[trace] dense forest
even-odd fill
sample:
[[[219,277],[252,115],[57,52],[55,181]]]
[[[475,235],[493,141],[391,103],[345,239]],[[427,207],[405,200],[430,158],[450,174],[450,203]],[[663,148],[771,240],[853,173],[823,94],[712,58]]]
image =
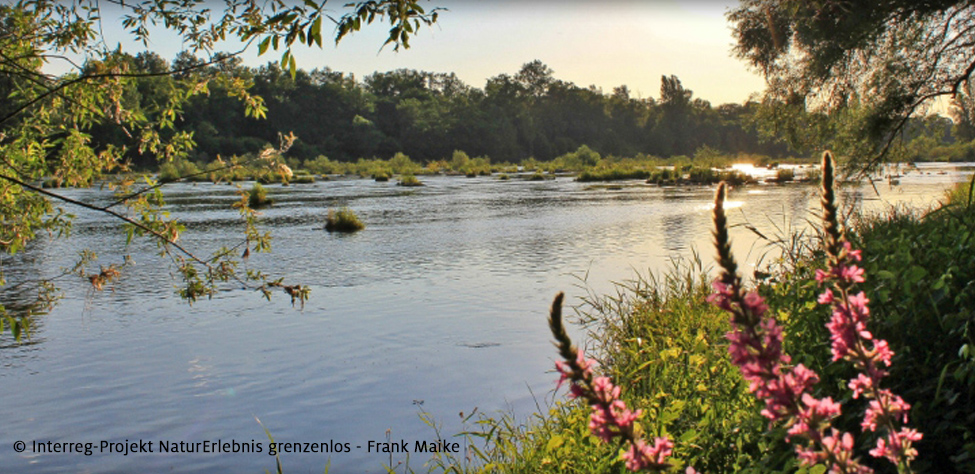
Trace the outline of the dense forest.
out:
[[[454,74],[401,70],[374,73],[361,79],[328,69],[297,70],[294,76],[273,63],[257,68],[245,67],[236,57],[208,66],[185,51],[170,63],[154,53],[146,52],[130,58],[132,71],[150,74],[178,71],[174,74],[141,78],[126,94],[131,105],[149,114],[166,101],[173,82],[189,74],[240,79],[252,85],[249,92],[262,98],[267,113],[264,120],[246,116],[243,102],[221,90],[221,82],[210,82],[209,93],[193,97],[177,119],[176,129],[190,132],[197,145],[190,159],[206,163],[216,157],[252,153],[277,140],[278,132],[293,132],[298,138],[288,155],[305,161],[323,155],[333,160],[346,161],[372,157],[387,158],[400,151],[421,162],[449,158],[454,150],[462,150],[473,156],[485,156],[496,162],[518,162],[531,157],[547,161],[586,145],[604,155],[629,156],[644,154],[659,156],[692,155],[702,147],[728,153],[753,153],[777,157],[795,153],[783,140],[765,140],[754,123],[758,103],[713,105],[693,95],[676,76],[662,77],[659,99],[633,97],[625,84],[607,93],[593,86],[586,88],[554,78],[554,71],[538,60],[525,64],[515,75],[501,74],[489,79],[482,90],[464,83]],[[127,138],[107,129],[94,131],[95,142],[117,143]],[[136,165],[150,166],[155,159],[133,153],[130,157]]]
[[[207,64],[185,51],[170,62],[150,51],[124,57],[133,73],[147,75],[129,83],[125,92],[126,105],[149,116],[162,110],[171,97],[175,82],[188,78],[209,80],[207,92],[194,95],[175,118],[175,131],[189,132],[196,145],[186,158],[204,164],[219,156],[248,155],[278,141],[278,133],[294,133],[298,138],[289,151],[290,162],[310,160],[324,155],[333,161],[354,161],[360,158],[388,158],[400,152],[421,163],[450,158],[455,149],[493,161],[518,163],[530,158],[545,162],[587,146],[603,156],[693,156],[702,150],[729,155],[759,155],[776,159],[809,154],[799,138],[791,140],[776,123],[781,112],[760,102],[714,105],[696,96],[675,76],[662,76],[659,98],[636,98],[625,84],[607,93],[594,86],[583,87],[555,78],[553,70],[538,60],[524,64],[515,75],[501,74],[488,79],[483,90],[467,85],[452,73],[435,73],[405,69],[374,73],[359,80],[353,75],[325,69],[286,71],[273,62],[258,68],[245,67],[239,58],[231,57]],[[973,160],[970,127],[956,126],[946,117],[934,115],[913,120],[903,133],[908,159]],[[129,143],[128,157],[137,168],[155,168],[158,158],[138,152],[140,145],[118,128],[105,125],[92,131],[93,143]],[[817,132],[816,142],[823,143],[834,119],[802,113],[807,133]],[[266,112],[262,118],[246,113],[245,101],[230,90],[243,82]],[[945,148],[965,141],[966,147]],[[795,127],[795,116],[788,120]]]

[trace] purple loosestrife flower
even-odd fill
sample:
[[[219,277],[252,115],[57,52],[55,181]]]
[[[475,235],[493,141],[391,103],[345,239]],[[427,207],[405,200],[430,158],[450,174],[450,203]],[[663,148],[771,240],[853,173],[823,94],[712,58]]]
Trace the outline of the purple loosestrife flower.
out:
[[[614,385],[609,377],[601,376],[593,377],[592,369],[593,363],[586,358],[583,352],[573,345],[562,324],[561,309],[564,294],[558,293],[550,310],[549,326],[556,340],[555,344],[563,360],[555,362],[555,368],[561,374],[557,387],[568,380],[570,384],[570,395],[574,398],[583,398],[590,406],[591,410],[589,428],[593,435],[605,442],[609,442],[619,437],[629,447],[622,455],[627,468],[632,471],[663,471],[671,466],[665,461],[672,451],[673,443],[666,437],[655,438],[653,445],[649,445],[637,433],[635,423],[642,410],[631,411],[620,398],[621,388]]]
[[[885,435],[879,438],[875,449],[869,452],[872,456],[889,460],[897,466],[901,472],[910,472],[910,463],[918,454],[911,444],[922,439],[922,434],[912,429],[898,428],[898,424],[907,423],[910,405],[899,396],[879,386],[887,371],[881,367],[889,367],[894,354],[885,340],[875,339],[867,327],[869,316],[869,300],[863,291],[853,295],[852,289],[854,285],[865,281],[865,271],[856,264],[862,260],[862,250],[852,248],[840,230],[832,187],[832,158],[827,151],[823,159],[823,193],[822,197],[825,245],[828,256],[828,270],[817,270],[816,279],[820,284],[829,285],[818,298],[818,303],[831,305],[832,317],[826,326],[830,332],[833,360],[848,359],[861,373],[847,384],[856,399],[862,397],[869,400],[861,426],[864,431],[885,431]]]
[[[819,379],[816,373],[802,365],[790,367],[791,358],[782,351],[783,330],[774,319],[766,316],[769,307],[757,292],[744,292],[731,249],[723,206],[727,187],[725,183],[720,183],[716,195],[713,218],[715,223],[714,240],[718,255],[717,259],[722,272],[713,284],[715,291],[707,300],[731,314],[732,330],[726,335],[732,362],[740,368],[743,377],[749,384],[749,390],[766,404],[761,413],[772,422],[784,422],[788,433],[788,439],[799,438],[807,440],[808,444],[796,446],[797,457],[806,465],[825,463],[833,473],[870,473],[870,469],[861,465],[852,457],[853,437],[850,433],[840,433],[833,429],[831,435],[825,434],[833,419],[840,414],[841,406],[830,398],[818,399],[809,393]],[[862,273],[853,268],[837,274],[854,279],[862,278]],[[817,273],[817,280],[824,281],[831,276],[821,271]],[[820,297],[824,301],[832,301],[832,294]]]

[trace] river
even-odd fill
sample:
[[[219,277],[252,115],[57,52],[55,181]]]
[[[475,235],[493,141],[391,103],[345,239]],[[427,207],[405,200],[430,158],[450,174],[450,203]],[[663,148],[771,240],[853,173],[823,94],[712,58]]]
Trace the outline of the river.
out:
[[[421,178],[427,185],[413,189],[369,180],[337,180],[285,187],[267,186],[276,204],[262,211],[259,223],[273,234],[273,253],[251,255],[249,266],[311,287],[311,297],[302,311],[280,292],[268,303],[256,292],[233,287],[191,306],[175,296],[172,267],[156,255],[154,242],[139,239],[127,247],[119,223],[108,216],[80,209],[70,239],[39,238],[24,254],[2,260],[9,278],[55,274],[86,247],[98,253],[100,264],[118,263],[123,253],[135,260],[114,287],[95,293],[81,277],[61,280],[64,298],[52,313],[36,317],[32,338],[20,344],[0,335],[0,469],[4,472],[258,472],[275,469],[262,423],[279,442],[348,443],[349,453],[281,454],[285,473],[323,472],[330,461],[332,472],[383,472],[390,455],[368,452],[368,441],[405,440],[409,445],[436,437],[418,415],[428,411],[448,436],[461,429],[459,413],[512,411],[521,419],[552,402],[554,352],[545,321],[550,301],[557,291],[567,291],[569,304],[579,304],[583,280],[596,293],[613,291],[613,282],[667,267],[672,258],[689,258],[695,248],[710,262],[709,233],[713,187],[656,187],[633,182],[605,186],[577,183],[567,176],[542,182],[437,176]],[[165,187],[169,210],[189,227],[180,242],[203,253],[237,241],[242,227],[230,204],[238,198],[234,186],[174,183]],[[790,221],[802,227],[819,200],[815,185],[754,185],[733,190],[730,199],[732,225],[747,221],[768,233]],[[901,177],[899,185],[846,187],[841,195],[875,213],[896,202],[929,207],[950,183],[970,178],[971,168],[926,165]],[[219,441],[262,446],[260,453],[160,453],[160,443]],[[347,204],[366,222],[366,230],[346,236],[323,231],[327,210]],[[740,225],[732,232],[736,251],[747,272],[767,249]],[[93,443],[93,454],[37,453],[35,443]],[[99,443],[152,442],[153,453],[108,453]],[[64,190],[65,195],[97,204],[111,202],[108,190]],[[411,455],[410,466],[420,471],[427,455]],[[28,448],[18,455],[11,446],[23,440]],[[18,296],[4,292],[5,304]]]

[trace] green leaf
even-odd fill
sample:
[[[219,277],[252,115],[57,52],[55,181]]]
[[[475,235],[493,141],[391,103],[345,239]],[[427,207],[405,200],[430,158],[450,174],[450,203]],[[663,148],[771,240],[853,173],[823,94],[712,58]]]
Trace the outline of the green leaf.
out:
[[[270,45],[270,43],[271,37],[269,36],[259,43],[259,55],[263,55],[267,50]]]
[[[322,46],[322,41],[321,30],[322,18],[320,15],[313,23],[310,30],[309,37],[309,41],[313,40],[318,46],[320,49]]]
[[[559,448],[563,445],[565,440],[562,436],[554,435],[548,442],[546,446],[546,451],[552,451]]]
[[[905,282],[909,285],[914,285],[927,275],[927,270],[920,266],[912,266],[906,273],[904,276]]]
[[[293,80],[295,78],[296,74],[296,63],[295,59],[293,55],[291,55],[289,59],[289,64],[290,74]]]

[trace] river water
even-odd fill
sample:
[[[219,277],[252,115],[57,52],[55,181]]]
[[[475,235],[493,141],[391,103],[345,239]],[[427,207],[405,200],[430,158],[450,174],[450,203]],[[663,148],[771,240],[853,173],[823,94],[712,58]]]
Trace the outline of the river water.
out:
[[[597,293],[611,292],[614,282],[667,267],[672,258],[689,258],[696,248],[710,262],[709,231],[713,187],[652,187],[635,182],[596,187],[564,177],[542,182],[486,177],[424,177],[425,187],[407,188],[365,180],[342,180],[268,188],[275,204],[262,212],[261,225],[273,233],[273,254],[252,254],[249,266],[312,287],[311,298],[301,311],[282,293],[269,302],[253,291],[233,288],[190,306],[175,296],[171,266],[155,255],[155,243],[142,240],[127,246],[120,225],[110,217],[79,209],[70,240],[38,239],[25,254],[2,260],[9,279],[55,275],[85,247],[96,252],[105,266],[128,254],[135,262],[112,289],[94,293],[85,279],[69,278],[59,281],[65,297],[52,313],[37,317],[31,339],[18,345],[6,333],[0,337],[0,468],[4,472],[261,472],[275,469],[262,423],[278,442],[347,443],[351,452],[281,455],[286,473],[323,472],[330,461],[332,472],[383,472],[391,456],[368,451],[369,441],[405,440],[412,452],[415,441],[436,438],[418,413],[429,412],[447,436],[460,430],[459,413],[512,411],[521,419],[552,401],[554,352],[546,326],[547,308],[556,291],[567,291],[569,304],[579,304],[583,279]],[[202,253],[236,242],[242,228],[230,204],[239,198],[233,185],[173,184],[166,187],[169,210],[190,228],[180,241]],[[790,222],[802,227],[818,201],[817,188],[805,185],[757,185],[736,189],[730,194],[731,224],[751,223],[768,234]],[[900,179],[900,184],[844,188],[845,200],[879,212],[895,202],[930,207],[949,184],[970,178],[971,168],[924,165]],[[219,441],[261,446],[261,453],[160,453],[160,443]],[[352,235],[329,234],[322,229],[327,209],[347,205],[356,211],[368,227]],[[734,228],[735,249],[746,273],[767,249],[741,226]],[[94,443],[92,454],[39,453],[34,443]],[[152,453],[111,454],[100,442],[151,441]],[[64,194],[99,205],[111,202],[107,190],[64,190]],[[421,470],[427,455],[413,454],[409,466]],[[27,443],[23,454],[13,451],[15,441]],[[404,455],[394,455],[393,465],[407,461]],[[18,297],[7,290],[5,304]]]

